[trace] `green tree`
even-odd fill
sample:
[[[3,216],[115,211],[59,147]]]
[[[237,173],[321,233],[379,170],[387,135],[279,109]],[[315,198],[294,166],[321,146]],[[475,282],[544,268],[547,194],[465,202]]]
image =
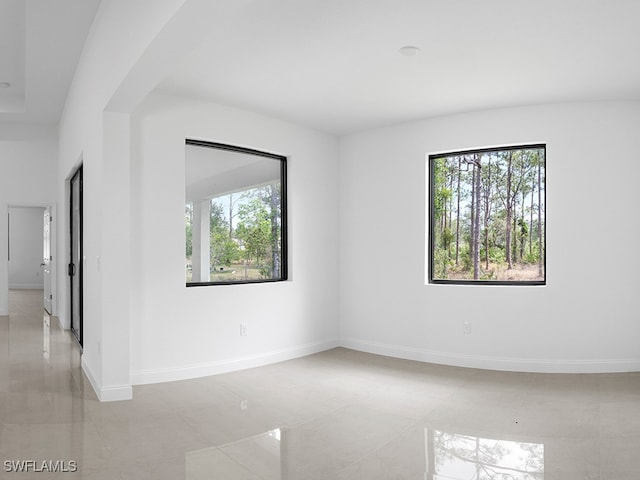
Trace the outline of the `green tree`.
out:
[[[249,202],[244,203],[240,206],[238,216],[239,220],[235,232],[236,237],[242,242],[243,249],[245,259],[261,267],[269,263],[272,243],[272,231],[269,211],[261,198],[252,198]]]
[[[214,199],[212,199],[210,209],[210,220],[209,224],[210,232],[210,263],[213,270],[218,266],[230,266],[238,255],[238,249],[236,243],[229,238],[228,231],[228,226],[229,222],[225,218],[223,206]]]
[[[273,279],[280,276],[282,261],[281,255],[282,249],[281,226],[282,228],[282,198],[281,183],[266,186],[266,201],[269,207],[270,213],[269,217],[271,226],[271,269],[270,274]]]
[[[434,237],[433,241],[435,253],[438,259],[440,274],[445,279],[447,275],[447,269],[450,253],[450,248],[453,238],[450,227],[447,222],[448,216],[447,211],[447,207],[451,202],[453,192],[451,188],[453,175],[456,170],[448,162],[449,158],[441,158],[435,159],[433,163],[433,187],[434,191],[433,200],[433,221],[436,222],[432,231]]]
[[[186,257],[189,258],[192,256],[193,244],[192,221],[193,219],[193,205],[189,203],[185,205],[185,228],[186,250]]]

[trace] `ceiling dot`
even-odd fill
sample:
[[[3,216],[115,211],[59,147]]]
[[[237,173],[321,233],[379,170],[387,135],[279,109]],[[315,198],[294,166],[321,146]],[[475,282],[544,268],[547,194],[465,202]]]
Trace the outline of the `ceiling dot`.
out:
[[[419,47],[407,45],[402,47],[398,50],[401,55],[408,56],[414,56],[418,55],[421,51]]]

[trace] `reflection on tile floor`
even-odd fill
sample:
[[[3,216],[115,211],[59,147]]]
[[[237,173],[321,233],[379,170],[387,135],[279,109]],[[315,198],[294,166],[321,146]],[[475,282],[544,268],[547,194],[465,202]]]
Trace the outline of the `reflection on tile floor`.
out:
[[[43,314],[40,291],[11,291],[9,317],[0,317],[0,479],[93,479],[250,480],[391,479],[464,480],[486,479],[551,480],[640,479],[640,374],[570,375],[503,373],[423,364],[339,349],[270,366],[182,382],[134,387],[134,400],[126,402],[99,403],[81,371],[79,352],[70,334],[57,328],[57,321]]]

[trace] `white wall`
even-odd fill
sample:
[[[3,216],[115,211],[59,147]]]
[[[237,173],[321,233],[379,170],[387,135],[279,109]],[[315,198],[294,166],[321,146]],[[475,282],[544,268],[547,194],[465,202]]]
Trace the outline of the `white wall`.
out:
[[[515,370],[588,372],[640,370],[640,275],[640,259],[634,246],[640,233],[640,216],[637,212],[640,171],[640,102],[557,105],[499,110],[425,120],[344,137],[340,149],[340,323],[342,344],[357,349],[408,358],[463,366]],[[544,141],[547,145],[547,285],[543,287],[497,287],[425,285],[426,154],[444,151]],[[471,321],[472,334],[463,334],[463,321]]]
[[[8,205],[36,206],[54,205],[56,201],[56,168],[57,144],[55,127],[44,125],[40,126],[9,126],[0,128],[0,315],[8,315],[8,230]]]
[[[241,294],[233,293],[234,302],[275,320],[252,326],[252,333],[242,347],[234,348],[235,342],[225,342],[227,325],[210,325],[202,316],[228,311],[231,299],[215,302],[204,292],[191,292],[188,303],[183,302],[184,274],[174,277],[172,268],[181,252],[179,238],[165,232],[165,225],[177,219],[166,212],[152,209],[150,217],[159,221],[150,225],[145,215],[139,223],[133,217],[150,209],[148,201],[135,205],[138,186],[162,203],[176,198],[176,184],[159,194],[156,186],[168,180],[163,170],[174,168],[175,157],[159,152],[162,162],[151,168],[146,150],[162,144],[166,126],[159,129],[159,136],[141,145],[142,157],[130,158],[131,145],[140,139],[130,139],[130,115],[151,89],[205,36],[216,31],[216,22],[225,23],[225,14],[247,8],[242,2],[219,3],[206,0],[142,0],[135,2],[103,0],[93,23],[60,122],[59,166],[57,180],[61,224],[67,223],[68,179],[78,165],[83,164],[84,184],[84,339],[82,366],[101,401],[131,398],[131,378],[137,383],[208,373],[213,369],[224,369],[282,358],[314,349],[327,338],[335,342],[337,334],[336,295],[336,219],[328,230],[308,227],[317,236],[298,250],[315,249],[314,253],[301,253],[293,262],[292,270],[317,267],[316,277],[301,275],[301,279],[268,288],[246,287]],[[242,123],[252,115],[241,115],[233,122],[217,113],[200,113],[198,119],[212,115],[216,126],[236,141],[305,158],[299,165],[315,165],[309,170],[301,167],[299,175],[317,174],[334,182],[328,191],[335,193],[336,144],[309,131],[293,139],[301,130],[265,119],[246,129]],[[61,270],[59,274],[61,323],[69,325],[69,281]],[[166,140],[173,142],[184,118],[177,112],[170,112],[166,125],[174,127]],[[335,197],[325,206],[319,196],[298,195],[298,204],[317,204],[335,211]],[[325,225],[324,215],[318,219],[298,213],[298,227],[302,233],[306,223]],[[67,259],[68,235],[60,228],[57,254]],[[133,257],[142,237],[146,256],[147,247],[160,255]],[[324,191],[308,178],[299,184],[315,194]],[[155,290],[139,282],[159,270],[159,278],[151,278]],[[206,138],[219,133],[197,128],[193,132]],[[153,244],[178,246],[177,250],[153,250]],[[191,316],[196,320],[182,329],[179,320]],[[182,199],[169,207],[183,215]],[[268,132],[275,132],[273,140],[263,141]],[[327,170],[313,170],[325,161]],[[282,321],[291,328],[283,334]],[[184,125],[191,125],[196,121],[189,117]],[[145,177],[133,177],[137,169]],[[157,184],[148,179],[158,175]],[[330,282],[326,274],[332,267]],[[325,263],[325,251],[331,253]],[[141,290],[141,300],[134,297]],[[196,300],[204,294],[207,300]],[[288,304],[293,297],[301,299]]]
[[[43,271],[41,264],[43,260],[43,223],[44,207],[15,207],[11,206],[9,210],[9,245],[8,278],[9,288],[38,289],[44,288]]]
[[[144,0],[133,2],[105,0],[100,5],[79,62],[60,122],[59,135],[58,203],[68,208],[68,180],[77,167],[82,163],[84,180],[83,271],[83,341],[82,367],[101,400],[115,400],[131,398],[129,350],[128,253],[130,249],[128,213],[129,184],[128,131],[128,115],[108,111],[107,106],[135,70],[136,87],[141,83],[138,65],[141,58],[185,0]],[[69,326],[70,299],[68,278],[62,268],[58,273],[60,317],[62,325]],[[58,257],[68,259],[69,240],[65,229],[58,229]],[[59,213],[61,226],[68,222],[67,208],[60,208]]]
[[[79,165],[83,164],[84,186],[84,298],[84,338],[82,366],[101,401],[131,398],[130,342],[131,312],[130,293],[133,289],[128,259],[131,255],[130,200],[129,116],[150,91],[206,36],[216,32],[216,23],[224,24],[228,12],[236,14],[246,8],[245,2],[212,2],[208,0],[141,0],[134,2],[119,0],[102,0],[81,56],[60,122],[59,139],[58,201],[62,207],[67,206],[68,178]],[[58,273],[60,317],[62,325],[69,325],[69,284],[64,272]],[[67,258],[68,239],[64,231],[58,230],[58,254]],[[61,225],[66,223],[66,208],[59,211]]]
[[[319,351],[336,346],[338,333],[337,294],[338,245],[337,240],[337,141],[334,137],[242,110],[166,96],[151,96],[133,118],[131,190],[132,234],[132,283],[131,366],[133,384],[186,378],[267,363]],[[284,155],[288,158],[289,255],[290,263],[289,280],[285,282],[231,286],[185,287],[184,262],[185,138],[193,138],[237,145]],[[240,323],[248,324],[248,336],[240,336]]]

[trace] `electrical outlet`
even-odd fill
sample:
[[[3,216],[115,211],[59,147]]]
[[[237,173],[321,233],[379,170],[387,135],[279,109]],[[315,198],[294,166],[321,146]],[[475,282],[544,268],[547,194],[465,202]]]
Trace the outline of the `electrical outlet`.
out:
[[[463,323],[463,333],[466,334],[470,334],[471,332],[471,322],[467,322],[469,321]]]
[[[248,328],[247,324],[241,324],[240,327],[240,336],[247,336],[248,332]]]

